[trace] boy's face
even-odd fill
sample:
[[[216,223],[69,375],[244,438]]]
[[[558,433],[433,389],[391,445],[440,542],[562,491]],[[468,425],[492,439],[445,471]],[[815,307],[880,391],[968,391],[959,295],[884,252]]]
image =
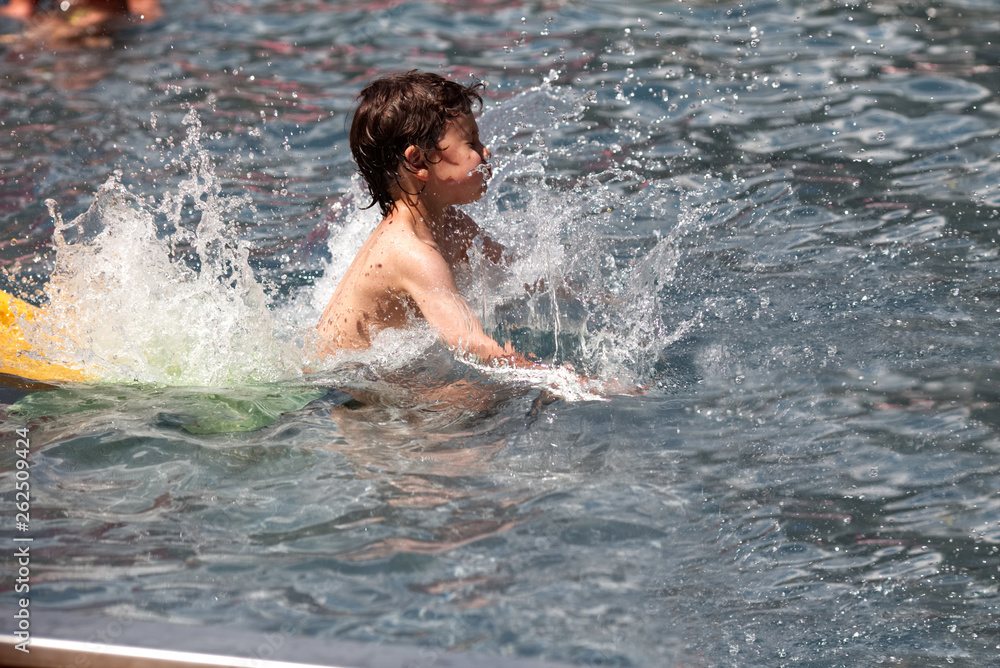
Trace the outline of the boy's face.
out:
[[[453,119],[447,124],[447,129],[438,144],[441,148],[430,152],[427,165],[430,175],[428,186],[437,196],[447,199],[449,204],[465,204],[479,200],[486,191],[487,182],[491,175],[491,170],[488,162],[491,153],[480,141],[478,126],[472,114],[464,114]]]

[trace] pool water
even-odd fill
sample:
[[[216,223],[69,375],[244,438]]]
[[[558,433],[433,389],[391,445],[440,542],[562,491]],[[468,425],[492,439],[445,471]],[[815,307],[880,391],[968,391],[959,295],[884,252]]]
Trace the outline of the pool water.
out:
[[[598,666],[1000,666],[1000,356],[998,262],[1000,194],[1000,12],[986,0],[827,2],[194,2],[178,0],[159,24],[122,32],[113,49],[50,51],[7,42],[0,49],[0,287],[50,309],[35,334],[58,333],[45,353],[94,372],[100,383],[3,392],[4,489],[13,490],[16,429],[27,428],[31,444],[32,610],[276,634],[459,650]],[[566,363],[592,379],[582,384],[563,371],[516,375],[456,361],[425,329],[386,334],[366,353],[329,359],[315,355],[309,330],[374,219],[355,177],[345,134],[353,97],[369,78],[403,67],[489,81],[480,127],[496,157],[490,191],[470,212],[517,256],[506,272],[490,272],[474,259],[459,282],[493,333],[557,366]]]

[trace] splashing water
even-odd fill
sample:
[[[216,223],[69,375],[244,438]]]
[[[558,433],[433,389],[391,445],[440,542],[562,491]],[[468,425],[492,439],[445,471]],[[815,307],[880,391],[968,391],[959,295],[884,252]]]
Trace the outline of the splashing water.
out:
[[[250,203],[247,198],[222,194],[209,153],[200,145],[201,121],[193,109],[183,120],[188,129],[181,156],[171,164],[186,174],[173,193],[166,193],[157,205],[129,191],[116,171],[101,187],[91,208],[67,225],[54,208],[56,263],[45,292],[50,303],[41,316],[23,327],[40,357],[84,369],[102,381],[212,386],[248,384],[302,378],[303,365],[314,370],[309,382],[336,384],[356,380],[359,366],[374,372],[393,372],[426,355],[436,339],[424,323],[377,338],[370,351],[345,353],[324,359],[304,352],[311,349],[302,322],[314,321],[377,219],[375,213],[352,205],[365,200],[357,180],[339,205],[340,225],[329,241],[330,260],[321,278],[300,298],[309,314],[294,306],[281,311],[300,321],[294,328],[271,314],[269,299],[248,263],[249,245],[239,240],[229,217]],[[486,110],[479,124],[494,150],[493,177],[486,197],[470,211],[490,235],[508,247],[512,262],[500,271],[473,249],[469,271],[455,277],[489,332],[553,366],[552,370],[521,373],[457,363],[499,381],[548,387],[567,399],[596,398],[594,391],[648,383],[663,351],[697,323],[697,317],[667,323],[662,301],[680,262],[679,239],[702,225],[698,210],[685,206],[683,193],[667,198],[668,183],[648,183],[636,191],[632,174],[619,166],[604,167],[569,185],[547,173],[551,161],[579,160],[579,148],[553,141],[572,129],[585,111],[585,96],[544,83]],[[639,243],[623,243],[624,233],[638,219],[654,220],[654,233]],[[597,380],[589,387],[559,366],[566,363]],[[664,203],[677,199],[676,211]]]
[[[298,375],[297,347],[279,340],[265,293],[248,264],[249,247],[237,238],[226,217],[247,204],[244,198],[221,195],[209,154],[199,144],[201,121],[192,109],[183,120],[188,129],[176,166],[187,173],[175,192],[166,194],[156,208],[124,188],[118,171],[102,185],[91,208],[67,225],[49,202],[55,221],[56,264],[45,290],[49,303],[35,320],[22,327],[41,358],[83,368],[101,381],[214,386],[267,382]],[[185,209],[199,221],[193,231],[184,220]]]
[[[621,385],[648,383],[663,351],[698,322],[698,315],[668,323],[662,303],[681,259],[680,238],[703,227],[704,217],[696,207],[688,206],[685,192],[668,183],[653,183],[638,191],[630,185],[635,175],[617,166],[603,168],[569,185],[549,173],[549,162],[579,161],[580,147],[555,141],[573,130],[585,110],[585,95],[545,83],[500,103],[483,114],[478,124],[493,153],[492,178],[485,198],[468,209],[488,234],[506,246],[513,261],[503,270],[498,270],[474,247],[468,272],[455,279],[486,327],[499,340],[511,340],[516,348],[555,366],[568,363],[585,374]],[[356,181],[342,211],[340,228],[329,238],[330,264],[312,294],[313,308],[319,312],[376,221],[376,214],[349,205],[365,199]],[[549,373],[512,374],[509,369],[494,372],[508,380],[552,387],[565,398],[585,398],[594,396],[582,384],[572,388],[563,370],[555,368]],[[638,246],[623,233],[639,219],[653,219],[655,231]],[[677,201],[677,210],[668,210],[666,202]]]
[[[605,380],[618,379],[625,384],[651,382],[663,352],[699,322],[700,314],[673,317],[666,303],[683,258],[682,241],[708,226],[710,204],[696,204],[701,193],[694,184],[676,184],[669,181],[650,181],[618,163],[616,148],[570,142],[591,100],[586,93],[544,83],[487,112],[481,123],[497,147],[498,163],[488,197],[477,212],[488,231],[513,248],[516,259],[507,280],[487,298],[498,315],[506,310],[521,316],[521,321],[485,318],[501,331],[531,341],[531,349],[556,363],[568,362],[584,372]],[[576,174],[581,157],[594,164],[583,176],[568,183],[551,174],[550,164],[568,164]],[[540,285],[544,288],[525,297],[524,285]],[[636,234],[639,224],[650,230],[644,238]]]

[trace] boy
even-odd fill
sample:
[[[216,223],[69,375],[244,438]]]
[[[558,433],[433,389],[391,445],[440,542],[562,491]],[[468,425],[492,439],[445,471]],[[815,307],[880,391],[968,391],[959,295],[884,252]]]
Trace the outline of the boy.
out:
[[[433,74],[414,71],[375,80],[362,89],[350,133],[351,151],[373,199],[384,217],[362,247],[341,280],[318,324],[319,333],[330,346],[347,350],[368,347],[379,329],[405,327],[413,316],[423,316],[447,346],[483,361],[505,360],[517,366],[536,367],[507,344],[501,346],[483,331],[482,326],[456,287],[453,271],[460,263],[467,263],[469,249],[482,230],[455,206],[478,201],[485,192],[490,171],[490,152],[481,142],[472,108],[482,104],[478,83],[466,87]],[[501,262],[503,247],[484,236],[483,253],[493,263]]]

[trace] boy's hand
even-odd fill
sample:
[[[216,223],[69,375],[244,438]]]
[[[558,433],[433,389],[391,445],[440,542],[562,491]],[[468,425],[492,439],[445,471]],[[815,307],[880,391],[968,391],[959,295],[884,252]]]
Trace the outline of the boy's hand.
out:
[[[644,385],[635,385],[634,383],[622,382],[620,378],[615,377],[601,383],[603,393],[610,395],[637,396],[644,396],[648,390],[648,386]]]

